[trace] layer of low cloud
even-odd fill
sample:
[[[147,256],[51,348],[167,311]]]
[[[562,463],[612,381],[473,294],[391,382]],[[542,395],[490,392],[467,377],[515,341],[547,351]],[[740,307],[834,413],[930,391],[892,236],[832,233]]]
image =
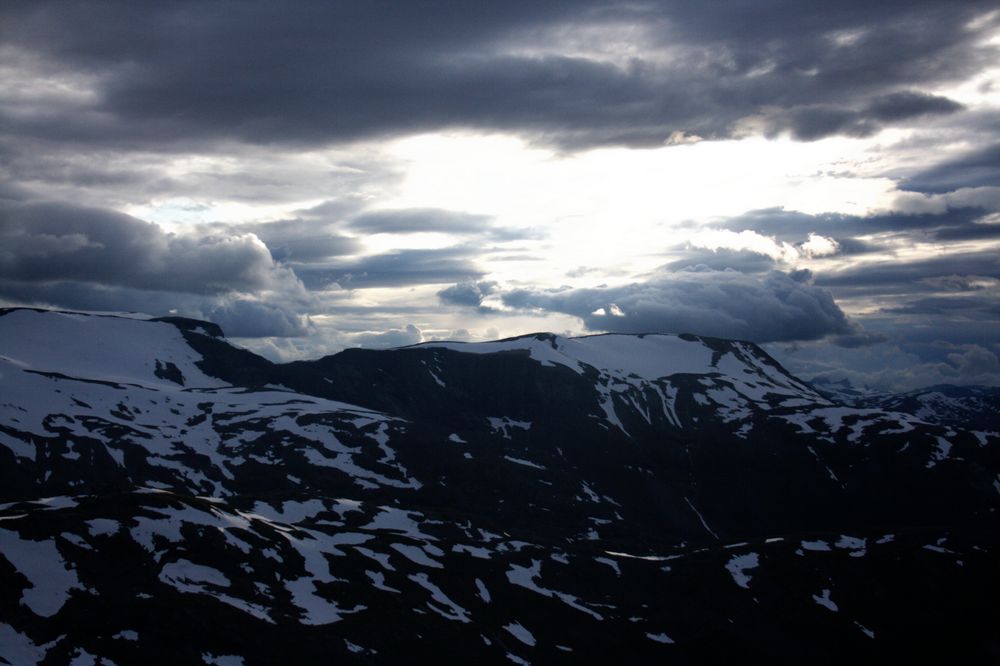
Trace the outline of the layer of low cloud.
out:
[[[590,330],[629,333],[665,332],[694,334],[759,342],[818,339],[826,336],[854,334],[858,331],[835,302],[829,292],[811,284],[811,275],[806,271],[788,273],[775,271],[760,277],[729,270],[713,270],[705,265],[687,269],[663,273],[645,281],[617,287],[553,290],[518,289],[502,293],[503,304],[516,309],[535,308],[575,315]]]
[[[941,384],[971,384],[1000,386],[1000,346],[969,343],[956,344],[940,340],[932,344],[919,347],[908,344],[904,339],[890,343],[856,349],[848,348],[837,348],[819,344],[798,344],[793,347],[770,345],[768,350],[791,371],[803,377],[820,382],[840,382],[845,380],[855,387],[890,392],[913,390]]]
[[[354,345],[373,348],[390,348],[407,346],[419,343],[424,339],[421,330],[413,324],[408,324],[403,328],[377,332],[365,332],[356,334],[350,337],[350,342]]]

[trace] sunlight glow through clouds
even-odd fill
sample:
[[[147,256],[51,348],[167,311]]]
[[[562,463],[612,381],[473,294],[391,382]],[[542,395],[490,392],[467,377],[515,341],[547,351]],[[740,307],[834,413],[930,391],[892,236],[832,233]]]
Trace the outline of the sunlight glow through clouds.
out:
[[[292,217],[296,210],[322,204],[322,199],[269,204],[236,201],[232,200],[197,200],[189,198],[170,198],[163,200],[155,200],[125,207],[123,212],[143,220],[156,223],[168,232],[181,233],[188,231],[194,225],[219,223],[232,224],[257,223]]]
[[[501,135],[435,134],[398,140],[388,150],[401,163],[404,176],[397,195],[385,207],[434,207],[494,216],[497,226],[541,228],[552,238],[543,266],[518,268],[556,274],[581,266],[627,266],[633,271],[649,270],[664,262],[660,253],[667,248],[699,237],[714,220],[756,209],[780,206],[810,214],[829,212],[860,214],[891,206],[895,184],[887,178],[858,178],[843,173],[865,159],[875,140],[833,138],[808,144],[782,139],[751,138],[735,141],[704,142],[651,149],[598,149],[566,156]],[[747,240],[715,238],[712,247],[746,247]],[[773,257],[789,251],[769,247],[765,253]],[[761,237],[755,242],[774,245],[774,240]],[[501,279],[503,267],[491,266]]]

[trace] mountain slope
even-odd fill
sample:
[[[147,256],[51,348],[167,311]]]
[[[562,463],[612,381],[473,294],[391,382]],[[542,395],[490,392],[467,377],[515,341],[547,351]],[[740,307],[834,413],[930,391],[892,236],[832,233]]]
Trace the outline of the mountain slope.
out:
[[[156,320],[15,309],[0,312],[0,624],[0,655],[12,663],[62,662],[88,654],[117,662],[187,663],[232,656],[232,663],[417,660],[564,663],[614,659],[695,661],[758,657],[781,663],[837,663],[847,657],[987,656],[998,647],[996,509],[1000,504],[1000,462],[997,435],[923,421],[910,414],[834,404],[791,375],[753,344],[690,336],[614,335],[569,339],[543,334],[477,345],[437,343],[386,351],[351,350],[315,361],[276,365],[228,344],[215,325],[176,318]],[[912,630],[933,623],[934,634]]]

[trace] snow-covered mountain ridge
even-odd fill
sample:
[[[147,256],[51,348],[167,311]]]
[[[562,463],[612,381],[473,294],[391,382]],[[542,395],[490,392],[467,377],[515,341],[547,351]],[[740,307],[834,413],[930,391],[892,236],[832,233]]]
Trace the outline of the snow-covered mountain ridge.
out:
[[[913,413],[834,403],[791,375],[753,344],[692,336],[616,335],[564,338],[543,334],[484,344],[430,343],[391,351],[351,350],[316,361],[274,364],[229,344],[215,325],[202,322],[13,309],[0,312],[0,654],[11,663],[86,663],[244,663],[432,660],[496,663],[584,663],[628,656],[634,660],[718,661],[762,654],[779,663],[832,663],[853,656],[983,656],[997,640],[997,509],[1000,505],[1000,439],[994,432],[923,420]],[[930,621],[936,633],[914,636],[913,624]]]

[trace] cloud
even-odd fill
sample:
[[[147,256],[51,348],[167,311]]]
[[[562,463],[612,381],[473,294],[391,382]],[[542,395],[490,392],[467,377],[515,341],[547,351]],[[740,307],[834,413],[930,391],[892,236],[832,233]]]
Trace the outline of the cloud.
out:
[[[671,270],[691,269],[701,266],[720,271],[729,269],[743,273],[764,273],[775,269],[776,265],[775,259],[767,254],[743,249],[737,250],[726,248],[713,249],[699,248],[682,249],[683,257],[668,263],[664,268]]]
[[[205,313],[205,318],[219,324],[229,337],[293,337],[309,335],[310,331],[308,318],[295,312],[283,305],[272,302],[264,302],[247,299],[226,300]]]
[[[865,111],[874,119],[883,122],[890,122],[931,115],[948,115],[964,109],[963,105],[946,97],[914,91],[901,91],[880,96],[873,99]]]
[[[391,287],[458,282],[481,277],[483,273],[472,261],[481,253],[477,249],[465,246],[438,249],[416,249],[400,250],[329,265],[311,265],[299,267],[296,272],[309,289],[322,289],[335,284],[344,289],[360,289],[378,287]]]
[[[960,350],[948,354],[948,360],[954,369],[954,375],[966,381],[970,379],[977,381],[990,380],[995,383],[1000,379],[1000,358],[994,353],[978,345],[968,345]]]
[[[877,213],[867,216],[836,214],[813,215],[779,208],[756,210],[724,220],[718,225],[725,230],[758,236],[777,246],[779,251],[766,251],[773,256],[788,244],[810,250],[810,240],[820,236],[827,240],[823,243],[837,246],[836,254],[864,254],[884,249],[878,236],[897,237],[909,237],[913,240],[924,240],[928,235],[944,240],[952,236],[989,231],[982,223],[986,211],[980,206],[992,202],[994,188],[979,188],[973,192],[952,193],[949,200],[931,204],[925,195],[914,193],[903,195],[912,199],[904,210]]]
[[[962,188],[990,186],[1000,182],[1000,142],[983,148],[976,148],[956,158],[944,161],[916,173],[905,179],[902,184],[904,189],[928,194],[949,192]]]
[[[483,281],[477,282],[469,281],[456,284],[438,291],[437,296],[443,303],[465,306],[480,307],[484,299],[497,291],[497,283],[492,281]]]
[[[400,4],[390,13],[371,3],[300,4],[278,8],[263,2],[241,3],[238,7],[179,2],[144,9],[99,3],[6,3],[0,16],[5,45],[18,60],[17,83],[4,108],[5,119],[19,136],[91,143],[193,142],[232,140],[262,144],[278,142],[309,145],[459,127],[517,132],[565,146],[658,145],[681,133],[712,138],[730,134],[737,122],[767,109],[799,138],[812,139],[835,133],[859,135],[885,124],[908,123],[927,115],[955,112],[957,105],[920,89],[968,76],[997,54],[982,38],[996,25],[991,1],[975,0],[946,7],[934,2],[878,3],[847,2],[810,9],[790,0],[706,7],[677,0],[639,4],[555,0],[547,3],[508,2],[495,6],[451,5],[437,9]],[[631,49],[615,48],[615,37],[623,33]]]
[[[981,214],[990,211],[1000,211],[1000,187],[992,186],[964,188],[940,194],[927,194],[904,191],[897,195],[892,203],[892,209],[905,215],[941,215],[952,210],[970,210],[977,211]]]
[[[945,358],[938,360],[928,360],[897,345],[888,344],[856,349],[840,349],[818,344],[800,343],[793,349],[779,345],[769,347],[768,351],[793,373],[808,380],[839,381],[845,379],[855,386],[890,392],[906,391],[942,384],[970,384],[1000,386],[1000,361],[995,353],[980,345],[950,346]]]
[[[207,295],[135,289],[80,282],[23,283],[0,279],[0,303],[7,305],[26,305],[90,311],[135,312],[159,316],[176,315],[211,321],[220,324],[227,336],[243,338],[278,336],[308,336],[312,331],[308,317],[299,311],[309,309],[312,304],[294,295],[263,301],[235,293]]]
[[[857,288],[864,303],[884,304],[881,311],[868,306],[867,313],[856,315],[855,320],[866,334],[881,336],[886,341],[874,346],[852,347],[850,339],[840,341],[839,347],[815,343],[797,343],[795,350],[777,346],[778,357],[793,371],[807,377],[819,376],[834,380],[846,378],[856,385],[867,385],[883,390],[906,390],[943,383],[1000,385],[995,357],[1000,350],[1000,278],[970,273],[948,274],[896,281],[883,275],[873,275],[872,284]]]
[[[714,252],[724,251],[723,257],[735,258],[741,255],[745,258],[760,257],[767,257],[773,262],[793,263],[802,259],[838,254],[840,244],[836,239],[809,232],[806,240],[792,244],[750,229],[743,230],[738,233],[728,229],[718,229],[706,227],[693,234],[687,243],[690,247],[710,250]]]
[[[367,234],[394,234],[439,233],[460,237],[465,236],[478,236],[502,242],[508,241],[543,238],[544,231],[534,228],[497,227],[492,225],[492,220],[490,216],[458,211],[430,208],[407,208],[405,209],[379,210],[367,211],[347,221],[344,226],[350,231]]]
[[[881,130],[887,124],[902,123],[930,116],[950,115],[963,110],[963,105],[945,97],[914,91],[900,91],[877,96],[868,101],[864,108],[856,109],[830,104],[814,104],[785,108],[771,108],[764,111],[762,117],[767,135],[775,135],[787,130],[794,138],[805,141],[812,141],[838,134],[855,137],[868,137]]]
[[[297,281],[291,271],[275,263],[265,245],[254,234],[210,235],[179,235],[166,233],[158,226],[117,212],[53,202],[8,202],[0,202],[0,279],[27,283],[76,281],[129,288],[202,294],[213,294],[231,291],[256,291],[294,286]]]
[[[412,324],[408,324],[403,329],[394,329],[378,332],[366,332],[352,335],[348,338],[350,346],[357,346],[373,348],[386,348],[407,346],[419,343],[424,340],[421,330]]]
[[[892,289],[907,292],[922,292],[928,289],[927,279],[944,278],[969,275],[1000,278],[1000,256],[993,250],[978,252],[955,252],[907,261],[888,259],[876,262],[870,262],[837,271],[827,272],[817,276],[816,284],[826,288],[840,290],[861,289],[875,293]]]
[[[854,332],[830,337],[829,341],[834,345],[838,347],[853,349],[861,347],[865,347],[886,342],[889,338],[884,334],[868,332],[860,329],[860,327]]]
[[[848,237],[841,237],[834,239],[837,245],[837,253],[843,256],[873,254],[886,251],[886,247],[868,240]]]
[[[347,227],[352,230],[371,234],[378,233],[409,233],[436,232],[456,234],[478,234],[485,230],[490,220],[489,216],[480,215],[437,209],[422,208],[420,209],[378,210],[363,213],[347,222]]]
[[[338,233],[330,223],[314,220],[292,219],[256,224],[242,225],[236,228],[244,232],[251,232],[265,243],[275,261],[291,264],[308,263],[325,260],[331,257],[355,254],[363,248],[362,243],[358,239]]]
[[[0,92],[0,169],[11,184],[0,184],[0,297],[17,302],[180,313],[223,320],[230,335],[286,336],[274,348],[317,350],[352,344],[353,336],[414,336],[404,324],[417,321],[427,337],[470,324],[460,316],[519,326],[578,318],[592,328],[680,329],[758,339],[817,338],[863,353],[890,331],[875,328],[874,315],[928,337],[990,347],[996,318],[990,241],[1000,238],[999,115],[975,84],[1000,58],[1000,17],[992,0],[812,3],[799,1],[698,3],[671,0],[631,3],[590,0],[383,6],[365,2],[271,4],[255,0],[225,6],[185,1],[153,4],[38,1],[0,4],[3,88]],[[628,286],[552,291],[532,286],[509,292],[490,282],[518,269],[503,260],[549,259],[561,243],[505,243],[539,238],[538,231],[498,226],[505,219],[440,208],[439,192],[408,196],[413,169],[388,140],[424,132],[502,133],[569,152],[604,146],[649,146],[777,133],[808,141],[831,136],[866,136],[889,127],[919,128],[897,143],[888,133],[871,162],[837,164],[838,174],[797,174],[805,180],[836,177],[863,187],[887,176],[905,190],[887,211],[868,216],[809,215],[773,208],[718,222],[687,245],[664,251],[665,269]],[[374,233],[403,236],[379,247],[414,245],[413,232],[449,235],[453,248],[396,250],[365,257]],[[621,278],[636,267],[626,262],[570,272],[572,280]],[[152,222],[198,224],[186,233],[170,234]],[[527,281],[547,268],[537,263],[517,277]],[[336,330],[320,323],[319,314],[337,314]],[[955,369],[962,364],[941,356],[932,362]],[[804,265],[818,272],[814,278],[792,270]],[[838,306],[867,315],[848,320]],[[147,211],[130,218],[110,209]]]
[[[300,312],[311,305],[309,296],[292,270],[274,261],[266,246],[252,233],[216,229],[182,235],[166,233],[159,226],[117,212],[56,202],[0,200],[0,298],[15,304],[32,304],[90,310],[135,311],[158,315],[177,314],[216,321],[231,337],[296,336],[308,334],[308,319]]]
[[[706,228],[699,231],[692,235],[689,244],[694,247],[712,250],[726,249],[732,251],[746,251],[767,256],[776,261],[794,260],[798,254],[795,248],[787,243],[782,243],[771,237],[767,237],[753,230],[744,230],[737,233],[731,230]]]
[[[790,273],[774,271],[760,278],[729,270],[715,270],[702,266],[674,272],[666,272],[646,281],[619,287],[546,291],[520,289],[502,293],[503,302],[509,307],[524,309],[533,308],[570,314],[580,318],[589,330],[632,333],[651,332],[688,333],[727,338],[747,339],[758,342],[817,339],[825,336],[856,334],[858,330],[835,303],[829,292],[811,284],[809,271]]]
[[[840,253],[840,243],[835,239],[819,235],[814,233],[810,233],[807,240],[799,245],[798,249],[803,256],[808,257],[821,257]]]

